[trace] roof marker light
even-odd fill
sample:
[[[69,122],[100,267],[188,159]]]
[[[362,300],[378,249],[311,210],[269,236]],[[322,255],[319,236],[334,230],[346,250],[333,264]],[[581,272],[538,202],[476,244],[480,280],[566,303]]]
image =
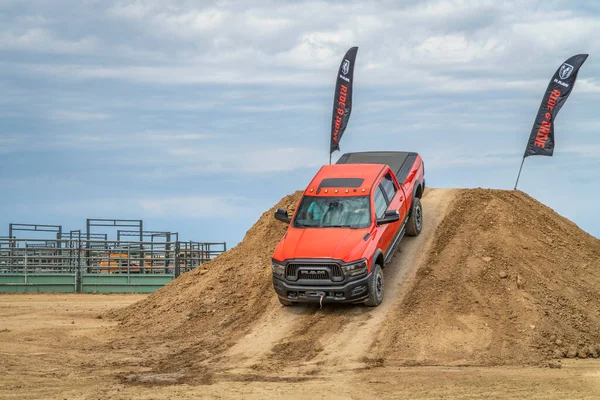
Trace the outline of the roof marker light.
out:
[[[338,193],[338,189],[335,189],[335,193]]]
[[[366,189],[364,188],[363,187],[362,192],[365,192]]]
[[[348,193],[349,191],[350,190],[346,189],[345,193]]]
[[[328,191],[329,190],[325,189],[325,193],[328,193]]]
[[[314,189],[312,187],[310,190],[311,194],[312,193]]]

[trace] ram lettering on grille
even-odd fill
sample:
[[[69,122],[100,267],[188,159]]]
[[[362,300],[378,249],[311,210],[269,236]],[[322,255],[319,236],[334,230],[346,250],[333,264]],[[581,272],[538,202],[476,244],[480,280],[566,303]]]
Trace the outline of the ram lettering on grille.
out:
[[[307,279],[316,280],[325,279],[329,279],[329,275],[327,271],[321,270],[301,270],[299,273],[299,279]]]

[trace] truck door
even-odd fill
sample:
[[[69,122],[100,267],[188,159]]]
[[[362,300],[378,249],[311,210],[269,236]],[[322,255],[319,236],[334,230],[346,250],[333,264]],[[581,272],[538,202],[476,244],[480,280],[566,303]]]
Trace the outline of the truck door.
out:
[[[406,212],[403,208],[404,198],[404,193],[401,188],[398,187],[392,176],[392,172],[388,172],[383,177],[379,186],[385,198],[387,206],[387,210],[398,210],[400,214],[400,221],[386,225],[385,231],[383,234],[383,241],[386,245],[381,247],[387,251],[393,242],[403,220],[404,220]]]
[[[374,201],[376,218],[380,218],[384,216],[386,210],[389,210],[398,209],[393,206],[399,204],[399,196],[393,196],[390,201],[384,187],[386,185],[382,182],[375,188]],[[386,224],[378,226],[378,247],[382,249],[386,255],[395,235],[398,230],[400,221],[389,224]]]
[[[399,188],[396,182],[393,178],[391,172],[388,172],[384,177],[381,182],[382,189],[388,201],[388,210],[398,210],[400,214],[400,221],[403,222],[407,215],[405,194],[401,186]]]
[[[388,203],[380,183],[376,188],[374,194],[374,204],[375,218],[382,218],[388,208]],[[389,229],[391,224],[377,226],[378,247],[383,250],[386,254],[388,249],[390,240],[389,241],[390,233],[391,229]]]

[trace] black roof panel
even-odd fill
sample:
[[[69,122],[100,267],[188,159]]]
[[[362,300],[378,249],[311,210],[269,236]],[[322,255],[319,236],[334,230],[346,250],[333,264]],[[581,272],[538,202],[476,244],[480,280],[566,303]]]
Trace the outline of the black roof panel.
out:
[[[324,178],[318,187],[323,188],[357,188],[361,186],[365,179],[359,178]]]
[[[389,151],[387,152],[366,152],[346,153],[342,155],[336,164],[384,164],[389,166],[395,173],[400,183],[404,182],[417,156],[417,153],[411,152]]]

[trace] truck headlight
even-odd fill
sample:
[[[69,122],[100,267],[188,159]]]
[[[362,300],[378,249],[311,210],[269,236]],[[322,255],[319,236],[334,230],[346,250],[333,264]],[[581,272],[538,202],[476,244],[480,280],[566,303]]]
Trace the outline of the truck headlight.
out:
[[[366,260],[362,260],[358,262],[353,264],[345,265],[343,267],[345,273],[351,277],[360,276],[358,275],[366,274],[368,268]]]
[[[285,272],[285,268],[284,266],[274,262],[272,262],[272,270],[273,274],[279,276],[283,276]]]

